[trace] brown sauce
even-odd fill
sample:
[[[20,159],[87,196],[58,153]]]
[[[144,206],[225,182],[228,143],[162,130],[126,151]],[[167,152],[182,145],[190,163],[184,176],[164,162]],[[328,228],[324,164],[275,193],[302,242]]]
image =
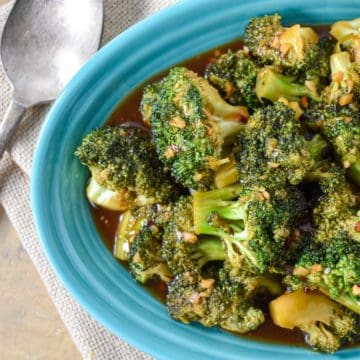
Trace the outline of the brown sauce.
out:
[[[273,343],[288,344],[299,346],[305,346],[303,333],[299,330],[290,330],[279,327],[273,324],[269,314],[266,314],[266,320],[263,325],[251,333],[241,336],[252,340],[256,340]],[[132,92],[126,99],[121,102],[112,114],[107,122],[108,125],[115,125],[127,122],[135,122],[142,125],[142,119],[140,111],[140,104],[143,88],[146,84],[154,81],[164,76],[167,72],[163,72],[154,77]],[[102,209],[98,207],[91,207],[93,218],[101,237],[109,251],[113,252],[117,227],[121,213],[119,212]],[[242,48],[242,42],[239,40],[201,54],[181,63],[182,64],[202,76],[206,67],[212,60],[216,56],[230,49],[235,50]],[[144,286],[155,298],[164,303],[166,299],[166,285],[159,280],[153,280]],[[328,31],[328,26],[321,26],[316,28],[320,37],[325,37]],[[354,343],[350,346],[360,346],[360,339]],[[118,261],[125,267],[127,267],[126,263]]]

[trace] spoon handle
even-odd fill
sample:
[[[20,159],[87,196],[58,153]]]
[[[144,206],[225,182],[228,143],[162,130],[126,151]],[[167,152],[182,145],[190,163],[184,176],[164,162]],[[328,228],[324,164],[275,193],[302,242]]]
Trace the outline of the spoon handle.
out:
[[[17,127],[21,120],[26,108],[12,100],[8,108],[4,118],[0,125],[0,160],[15,131]]]

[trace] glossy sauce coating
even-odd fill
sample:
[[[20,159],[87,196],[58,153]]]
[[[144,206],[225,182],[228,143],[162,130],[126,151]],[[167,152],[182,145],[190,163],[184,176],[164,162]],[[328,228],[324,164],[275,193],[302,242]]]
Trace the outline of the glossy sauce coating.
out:
[[[274,325],[269,315],[266,312],[266,320],[263,325],[251,333],[241,336],[249,339],[275,343],[289,344],[299,346],[305,346],[304,337],[301,331],[284,329]],[[107,122],[108,125],[114,125],[131,122],[143,125],[140,110],[140,104],[143,87],[147,84],[145,83],[136,89],[123,101],[117,107]],[[96,207],[91,207],[93,218],[101,237],[109,251],[113,252],[117,227],[121,214],[120,212],[110,211]],[[242,42],[239,40],[199,55],[180,64],[203,76],[206,67],[215,57],[229,49],[236,50],[242,48]],[[160,281],[155,280],[150,282],[144,287],[154,296],[160,301],[165,302],[166,298],[166,285]],[[321,26],[316,28],[320,37],[326,35],[328,30],[328,26]],[[147,82],[157,81],[167,73],[165,72],[156,76]],[[351,345],[360,345],[360,340]],[[119,262],[125,267],[127,267],[125,262]]]

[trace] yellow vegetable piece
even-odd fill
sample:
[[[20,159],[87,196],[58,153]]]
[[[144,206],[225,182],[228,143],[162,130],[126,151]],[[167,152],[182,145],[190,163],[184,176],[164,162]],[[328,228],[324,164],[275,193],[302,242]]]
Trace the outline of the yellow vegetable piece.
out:
[[[357,18],[350,21],[339,21],[334,23],[331,27],[330,33],[336,40],[340,40],[344,37],[350,34],[360,34],[360,18]]]
[[[94,204],[103,208],[110,210],[119,211],[123,211],[129,208],[128,196],[126,195],[126,191],[114,191],[106,188],[101,185],[92,177],[90,180],[88,185],[86,189],[86,194],[89,201]]]
[[[334,310],[339,306],[335,302],[331,300],[326,296],[322,294],[314,292],[305,292],[300,290],[295,292],[284,294],[272,301],[269,306],[271,316],[274,323],[282,328],[293,329],[296,327],[303,328],[312,323],[319,321],[327,325],[330,325],[330,319],[333,315]]]
[[[119,259],[124,261],[127,260],[127,256],[129,251],[130,245],[129,240],[132,234],[130,233],[133,228],[133,223],[135,220],[130,210],[128,210],[122,214],[121,218],[117,232],[116,237],[114,249],[114,256]]]
[[[280,50],[284,56],[290,53],[298,60],[302,60],[304,56],[304,47],[310,44],[315,44],[319,41],[318,36],[314,30],[308,27],[302,27],[298,24],[286,29],[280,36],[279,40],[280,44]]]

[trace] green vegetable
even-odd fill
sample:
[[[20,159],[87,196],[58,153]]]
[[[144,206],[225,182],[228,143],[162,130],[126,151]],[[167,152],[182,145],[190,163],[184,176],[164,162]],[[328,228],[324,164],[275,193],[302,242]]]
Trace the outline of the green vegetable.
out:
[[[316,101],[319,101],[319,98],[316,93],[313,93],[309,88],[304,85],[298,84],[294,78],[290,76],[283,75],[277,72],[271,67],[265,67],[258,73],[256,85],[256,95],[260,100],[265,99],[275,102],[280,98],[284,98],[291,101],[298,101],[301,97],[306,96]]]
[[[241,121],[246,119],[248,115],[245,107],[230,105],[223,100],[216,89],[209,84],[205,79],[198,76],[193,72],[183,67],[176,67],[171,69],[168,75],[158,83],[145,88],[141,107],[144,118],[150,123],[154,142],[158,155],[165,165],[169,167],[174,178],[183,186],[194,189],[206,189],[212,186],[215,171],[224,163],[228,162],[228,158],[223,153],[224,146],[231,144],[235,136],[243,127]]]
[[[330,243],[325,243],[313,242],[305,249],[296,263],[293,271],[293,275],[287,277],[286,282],[295,290],[303,288],[310,287],[318,290],[344,306],[360,315],[360,293],[359,289],[360,269],[360,248],[359,243],[350,239],[344,234],[339,234],[339,236],[332,239]]]
[[[312,107],[307,111],[306,118],[306,124],[316,131],[320,131],[332,145],[335,151],[341,159],[343,167],[351,171],[351,176],[354,181],[360,177],[358,170],[360,166],[360,114],[359,112],[348,107],[344,107],[334,104],[319,104]]]
[[[106,127],[93,131],[84,138],[82,143],[78,148],[75,153],[82,163],[90,169],[92,177],[97,184],[111,191],[116,192],[123,210],[129,207],[166,202],[170,200],[179,194],[179,188],[173,181],[162,165],[157,156],[155,149],[148,134],[140,128],[120,126],[122,127]]]
[[[352,312],[330,300],[325,296],[316,292],[310,292],[296,291],[291,293],[287,293],[274,300],[270,304],[270,310],[271,316],[275,324],[282,327],[290,329],[299,328],[305,333],[306,342],[316,351],[320,351],[328,353],[332,353],[338,350],[344,342],[348,342],[359,332],[358,317]]]
[[[190,195],[179,199],[175,205],[173,214],[166,226],[164,236],[163,244],[161,252],[162,257],[166,260],[171,270],[176,274],[183,272],[196,270],[200,272],[204,265],[212,261],[222,261],[226,259],[226,254],[220,239],[208,236],[199,236],[195,234],[193,215],[193,199]]]
[[[258,67],[248,53],[243,50],[233,52],[229,50],[226,54],[224,54],[210,64],[205,73],[205,76],[213,86],[217,88],[224,99],[233,105],[243,105],[253,110],[261,105],[255,93],[255,88],[257,76],[259,69]]]
[[[199,274],[187,272],[177,275],[173,281],[169,283],[167,299],[167,305],[169,313],[172,317],[185,323],[197,321],[206,326],[213,326],[217,325],[227,330],[242,334],[255,329],[264,322],[264,316],[262,311],[250,305],[243,296],[243,290],[240,284],[232,281],[226,272],[221,270],[218,279],[209,279],[201,277]]]
[[[228,261],[233,274],[242,277],[246,274],[262,274],[268,271],[272,265],[278,261],[283,249],[286,240],[303,209],[304,201],[298,197],[298,192],[294,193],[285,191],[279,196],[271,195],[264,189],[250,189],[237,185],[207,192],[198,192],[193,195],[194,230],[197,235],[209,235],[221,238],[225,246]]]
[[[273,65],[281,70],[284,70],[296,76],[306,67],[307,69],[319,52],[318,37],[314,30],[308,27],[302,27],[298,24],[292,26],[288,28],[281,25],[281,15],[275,15],[259,17],[251,19],[245,29],[244,40],[245,45],[256,58],[260,62],[265,65]]]

